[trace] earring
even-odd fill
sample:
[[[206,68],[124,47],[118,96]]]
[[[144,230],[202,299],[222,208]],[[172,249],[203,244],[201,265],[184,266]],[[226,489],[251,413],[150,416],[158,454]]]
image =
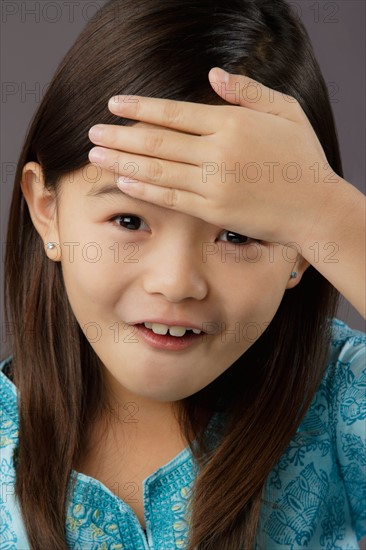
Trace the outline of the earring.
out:
[[[297,272],[291,272],[291,274],[290,278],[296,278],[297,276]]]
[[[50,249],[54,249],[56,246],[54,243],[50,242],[49,241],[46,245],[47,248]]]

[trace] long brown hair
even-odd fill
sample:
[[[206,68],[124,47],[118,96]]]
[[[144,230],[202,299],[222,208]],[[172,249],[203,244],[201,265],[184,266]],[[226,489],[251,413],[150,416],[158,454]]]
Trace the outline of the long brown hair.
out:
[[[23,165],[29,161],[38,161],[43,166],[47,188],[57,193],[61,177],[88,164],[88,152],[92,145],[88,138],[88,128],[97,123],[126,125],[131,122],[112,115],[107,108],[108,98],[118,94],[134,94],[212,104],[224,104],[212,89],[206,76],[211,67],[218,66],[237,74],[245,74],[274,89],[296,98],[312,124],[333,170],[343,176],[336,131],[327,89],[304,26],[284,0],[186,0],[179,4],[174,0],[110,0],[90,21],[61,63],[30,125],[17,167],[9,217],[5,263],[5,290],[6,322],[16,327],[12,345],[14,382],[21,394],[19,406],[19,446],[15,490],[32,550],[65,549],[65,524],[68,482],[72,468],[84,444],[90,417],[101,412],[105,398],[102,381],[102,365],[74,317],[65,290],[60,264],[47,259],[42,240],[33,225],[20,185]],[[199,467],[190,505],[190,533],[189,550],[235,550],[254,547],[261,529],[261,512],[266,478],[288,445],[309,405],[324,372],[330,335],[329,320],[336,314],[338,291],[311,265],[297,286],[286,293],[273,320],[256,342],[225,372],[205,388],[183,400],[178,422],[188,442],[192,440],[192,432],[198,444],[191,449]],[[209,450],[204,431],[215,410],[221,410],[227,419],[215,451]]]

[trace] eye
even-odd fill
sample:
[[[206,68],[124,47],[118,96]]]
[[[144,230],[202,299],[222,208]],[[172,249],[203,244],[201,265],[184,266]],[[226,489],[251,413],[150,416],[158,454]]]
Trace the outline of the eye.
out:
[[[132,231],[140,230],[141,229],[146,230],[148,227],[146,223],[138,216],[130,214],[120,214],[110,219],[111,222],[116,221],[118,225],[122,228]]]
[[[239,234],[228,230],[225,230],[220,234],[221,236],[226,234],[226,239],[224,239],[224,242],[230,242],[236,244],[247,244],[251,242],[251,241],[258,242],[260,242],[259,241],[250,237]]]

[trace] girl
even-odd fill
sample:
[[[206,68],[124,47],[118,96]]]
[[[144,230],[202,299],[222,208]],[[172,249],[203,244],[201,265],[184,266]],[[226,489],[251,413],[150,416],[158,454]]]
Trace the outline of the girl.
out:
[[[6,325],[14,332],[11,353],[1,364],[1,547],[8,549],[202,549],[218,550],[298,548],[354,549],[365,534],[365,336],[335,318],[339,291],[364,315],[363,277],[364,253],[364,196],[343,178],[338,143],[326,87],[304,28],[283,0],[197,1],[192,2],[112,0],[91,21],[63,60],[33,120],[19,159],[9,218],[5,264]],[[230,72],[226,83],[217,66]]]

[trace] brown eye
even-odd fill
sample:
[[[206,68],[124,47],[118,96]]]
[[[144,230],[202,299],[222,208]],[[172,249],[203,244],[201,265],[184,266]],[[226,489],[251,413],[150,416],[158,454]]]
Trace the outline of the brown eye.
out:
[[[221,235],[227,235],[227,237],[224,241],[233,243],[234,244],[247,244],[249,241],[254,240],[249,237],[230,231],[226,230],[221,233]]]
[[[123,215],[119,215],[112,218],[111,221],[117,221],[118,225],[122,228],[134,231],[138,230],[142,228],[141,226],[145,226],[148,227],[144,221],[138,216],[127,214]]]

